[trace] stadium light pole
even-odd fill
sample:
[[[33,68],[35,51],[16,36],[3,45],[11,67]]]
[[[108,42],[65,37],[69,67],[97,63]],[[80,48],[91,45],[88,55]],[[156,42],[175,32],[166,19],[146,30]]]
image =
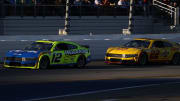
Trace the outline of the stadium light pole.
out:
[[[68,34],[70,30],[69,29],[70,25],[69,20],[70,20],[69,15],[69,10],[70,4],[69,0],[66,0],[66,5],[65,18],[65,22],[64,35],[67,35]]]

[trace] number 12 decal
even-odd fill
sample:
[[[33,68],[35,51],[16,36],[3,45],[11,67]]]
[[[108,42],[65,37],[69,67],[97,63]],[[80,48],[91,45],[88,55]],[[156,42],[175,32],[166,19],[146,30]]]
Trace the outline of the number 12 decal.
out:
[[[62,53],[54,53],[53,56],[52,61],[53,63],[60,62],[61,56],[62,58]]]

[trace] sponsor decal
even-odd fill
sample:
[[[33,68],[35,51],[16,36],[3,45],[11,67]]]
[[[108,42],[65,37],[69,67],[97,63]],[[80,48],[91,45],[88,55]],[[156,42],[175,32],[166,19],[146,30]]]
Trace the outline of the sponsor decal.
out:
[[[36,51],[26,51],[29,53],[39,53]]]
[[[23,54],[14,53],[13,55],[19,55],[19,56]]]
[[[21,50],[15,50],[15,52],[24,52]]]
[[[79,50],[71,50],[65,51],[65,55],[71,55],[83,53],[87,53],[89,51],[87,50],[81,49]]]

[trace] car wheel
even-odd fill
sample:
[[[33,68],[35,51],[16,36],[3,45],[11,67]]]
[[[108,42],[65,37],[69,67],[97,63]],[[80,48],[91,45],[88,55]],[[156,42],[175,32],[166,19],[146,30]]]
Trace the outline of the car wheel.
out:
[[[148,60],[148,58],[146,54],[144,53],[142,53],[139,57],[138,63],[140,64],[138,65],[143,65],[147,64]]]
[[[179,63],[180,59],[180,54],[174,54],[174,55],[171,62],[172,62],[173,65],[178,65],[180,62]]]
[[[84,68],[86,64],[85,59],[86,58],[82,56],[81,55],[78,59],[76,64],[75,67],[80,68]]]
[[[47,69],[48,68],[50,63],[48,58],[47,57],[43,57],[40,61],[39,66],[40,69]]]

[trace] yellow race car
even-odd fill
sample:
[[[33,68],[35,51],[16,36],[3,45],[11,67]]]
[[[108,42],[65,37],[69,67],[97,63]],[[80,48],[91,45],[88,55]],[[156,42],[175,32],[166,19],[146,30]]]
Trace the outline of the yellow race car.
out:
[[[105,63],[112,64],[125,64],[134,63],[142,65],[144,65],[150,62],[169,62],[175,65],[180,63],[180,46],[178,43],[167,41],[169,40],[159,39],[142,38],[138,38],[128,42],[122,46],[116,47],[111,47],[107,49],[105,57]]]

